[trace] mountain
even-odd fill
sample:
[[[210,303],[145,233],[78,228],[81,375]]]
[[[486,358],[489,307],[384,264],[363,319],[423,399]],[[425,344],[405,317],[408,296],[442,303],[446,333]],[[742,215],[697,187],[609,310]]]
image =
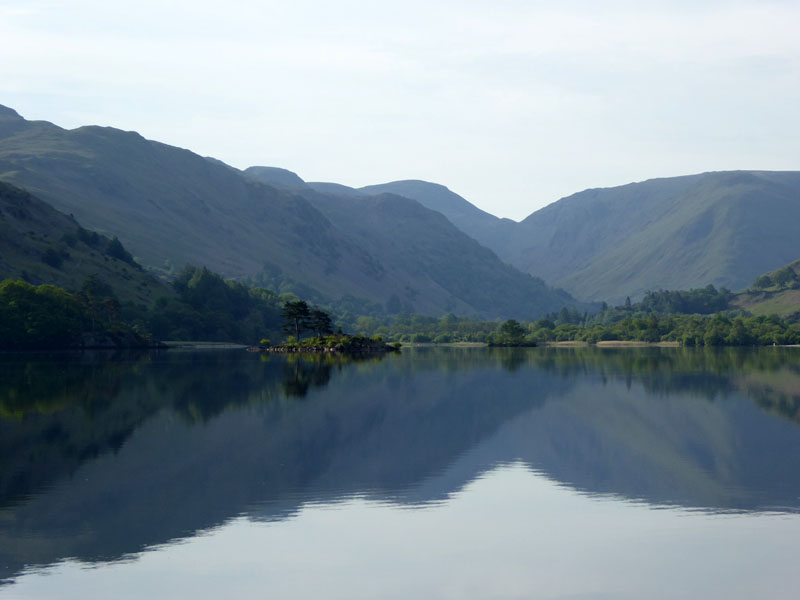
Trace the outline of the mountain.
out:
[[[118,242],[85,229],[72,217],[61,213],[24,190],[0,181],[0,280],[8,278],[24,279],[33,284],[51,283],[76,292],[92,275],[111,286],[118,298],[150,306],[158,297],[171,295],[172,291],[163,283],[141,269]]]
[[[448,295],[445,301],[446,311],[469,315],[477,309],[483,314],[507,315],[520,313],[518,307],[528,307],[528,312],[545,313],[548,306],[578,304],[564,291],[549,289],[541,279],[521,273],[509,265],[502,263],[493,252],[457,229],[442,215],[426,208],[414,200],[391,194],[347,198],[343,203],[341,196],[307,192],[303,195],[335,225],[348,231],[359,246],[369,248],[375,261],[375,276],[382,280],[394,273],[402,273],[408,264],[416,265],[418,271],[405,284],[402,295],[395,293],[388,302],[414,306],[433,290],[440,290]]]
[[[800,172],[742,172],[713,173],[648,181],[610,189],[588,190],[561,200],[532,214],[522,222],[506,247],[497,250],[500,255],[519,268],[566,288],[582,298],[621,301],[625,296],[638,297],[650,289],[686,289],[711,284],[736,289],[746,287],[761,273],[786,263],[800,255],[800,238],[797,234],[797,225],[800,221]]]
[[[513,314],[515,306],[534,305],[537,313],[545,312],[546,305],[575,303],[574,299],[559,291],[550,291],[539,278],[519,279],[517,270],[500,262],[490,250],[464,235],[434,207],[444,207],[445,202],[421,202],[412,191],[434,188],[445,197],[455,196],[454,206],[465,204],[489,218],[499,220],[476,208],[442,186],[425,182],[400,182],[357,189],[334,183],[307,183],[293,173],[269,167],[250,167],[243,172],[250,179],[264,183],[276,183],[291,187],[318,209],[335,225],[351,234],[360,246],[370,248],[375,262],[375,276],[382,278],[386,272],[401,272],[410,259],[423,268],[425,285],[448,290],[450,294],[445,305],[448,312],[471,314],[477,307],[484,315],[494,307],[501,309],[500,314]],[[410,309],[421,295],[419,278],[406,284],[403,295],[393,294],[386,303]],[[460,207],[464,215],[474,212]],[[498,298],[497,289],[503,289],[502,298]],[[555,304],[551,298],[555,293]]]
[[[339,191],[343,194],[388,192],[411,198],[447,217],[454,225],[493,251],[504,261],[584,299],[620,303],[628,296],[638,300],[647,290],[700,288],[710,283],[732,289],[746,288],[762,272],[775,268],[800,255],[800,242],[794,226],[800,216],[800,172],[736,171],[657,179],[612,188],[586,190],[558,201],[534,213],[520,223],[496,217],[481,210],[445,186],[414,179]]]
[[[628,296],[637,299],[650,289],[687,289],[712,284],[738,290],[747,286],[761,273],[778,267],[800,255],[800,241],[796,224],[800,222],[800,172],[735,171],[656,179],[612,188],[586,190],[563,199],[535,212],[520,223],[494,218],[443,187],[423,182],[397,182],[362,189],[392,191],[415,199],[448,217],[456,226],[496,252],[501,259],[583,299],[621,302]]]
[[[221,162],[110,127],[87,126],[68,131],[44,121],[28,122],[11,109],[0,110],[0,179],[23,187],[59,210],[73,215],[82,223],[107,235],[117,235],[142,263],[171,272],[187,263],[204,266],[225,276],[250,279],[307,297],[334,300],[351,297],[389,308],[437,315],[452,312],[489,317],[532,317],[576,302],[567,294],[547,288],[542,281],[509,267],[441,216],[414,201],[394,196],[354,198],[317,192],[288,170],[254,167],[244,173]]]
[[[418,180],[406,180],[362,187],[357,191],[368,194],[391,193],[413,199],[429,209],[439,212],[448,218],[453,224],[488,248],[500,247],[504,237],[514,230],[516,223],[509,219],[501,219],[478,208],[459,195],[442,185]]]

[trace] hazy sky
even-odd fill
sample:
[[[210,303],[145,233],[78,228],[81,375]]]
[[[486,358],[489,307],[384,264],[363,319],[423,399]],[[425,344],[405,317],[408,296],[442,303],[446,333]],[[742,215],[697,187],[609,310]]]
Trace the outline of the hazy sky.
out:
[[[67,128],[88,124],[111,125],[221,159],[235,166],[268,165],[291,169],[308,181],[335,181],[352,187],[414,177],[444,184],[488,212],[517,219],[563,196],[591,187],[612,186],[649,178],[728,169],[800,169],[800,1],[771,1],[454,1],[225,1],[0,0],[0,104],[11,106],[28,119],[45,119]]]

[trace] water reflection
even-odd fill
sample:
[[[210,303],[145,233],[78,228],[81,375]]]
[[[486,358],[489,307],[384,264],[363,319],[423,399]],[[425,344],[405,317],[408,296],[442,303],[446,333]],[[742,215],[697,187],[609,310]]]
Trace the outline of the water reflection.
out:
[[[262,357],[239,352],[174,352],[109,358],[104,355],[2,357],[0,364],[0,576],[11,577],[26,565],[49,564],[68,556],[87,561],[111,560],[211,528],[243,514],[258,520],[286,519],[308,502],[328,502],[355,496],[411,506],[438,504],[498,464],[522,464],[580,492],[709,510],[797,511],[800,507],[800,431],[797,427],[800,396],[800,352],[786,349],[708,351],[676,349],[613,350],[609,349],[433,349],[412,351],[380,361],[344,361],[329,357]]]

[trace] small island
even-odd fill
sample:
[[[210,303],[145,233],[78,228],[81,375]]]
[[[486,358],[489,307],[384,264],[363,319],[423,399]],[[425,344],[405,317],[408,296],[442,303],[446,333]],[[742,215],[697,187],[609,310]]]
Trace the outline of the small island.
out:
[[[381,355],[392,352],[399,352],[400,343],[387,344],[378,336],[370,337],[346,334],[342,332],[332,333],[332,319],[325,311],[310,308],[305,301],[289,301],[284,304],[281,316],[284,318],[283,333],[292,333],[283,344],[271,345],[270,339],[263,339],[259,346],[249,347],[247,351],[256,352],[287,353],[322,354],[339,354],[360,357]],[[317,334],[304,339],[300,338],[305,331]]]
[[[369,356],[380,355],[393,352],[399,352],[400,343],[388,344],[379,338],[369,338],[365,336],[341,334],[330,334],[330,335],[310,337],[299,341],[289,341],[276,345],[265,345],[248,348],[249,351],[259,351],[277,353],[339,354],[344,354],[352,356]]]

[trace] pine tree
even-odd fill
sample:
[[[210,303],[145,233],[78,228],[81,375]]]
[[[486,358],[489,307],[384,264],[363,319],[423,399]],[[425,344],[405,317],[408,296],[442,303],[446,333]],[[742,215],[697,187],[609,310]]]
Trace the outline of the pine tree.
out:
[[[318,336],[326,335],[332,333],[332,322],[330,317],[325,311],[314,309],[310,311],[310,315],[308,321],[308,326],[311,330],[315,331]]]
[[[284,320],[282,330],[285,334],[294,332],[296,339],[300,339],[301,332],[308,330],[308,323],[310,316],[310,309],[305,301],[298,301],[294,302],[290,301],[285,303],[281,315]]]

